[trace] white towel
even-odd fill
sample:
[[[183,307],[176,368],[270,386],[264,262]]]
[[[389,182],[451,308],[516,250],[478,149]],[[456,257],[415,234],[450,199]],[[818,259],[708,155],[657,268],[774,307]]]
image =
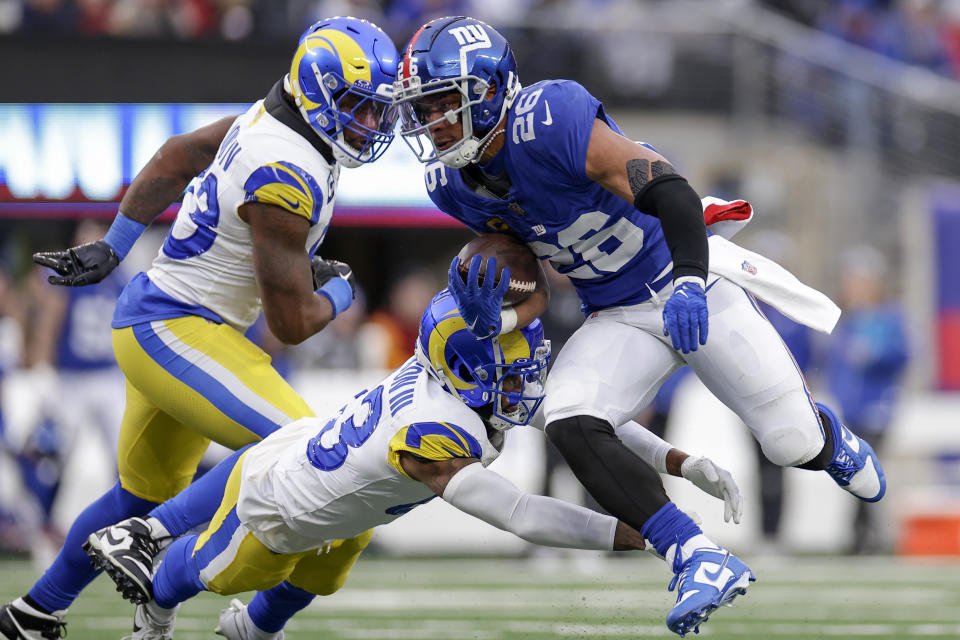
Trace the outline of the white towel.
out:
[[[823,293],[806,285],[777,263],[759,254],[747,250],[719,235],[711,235],[709,239],[709,268],[710,272],[734,282],[753,295],[769,304],[791,319],[823,333],[831,333],[841,314],[840,308]]]

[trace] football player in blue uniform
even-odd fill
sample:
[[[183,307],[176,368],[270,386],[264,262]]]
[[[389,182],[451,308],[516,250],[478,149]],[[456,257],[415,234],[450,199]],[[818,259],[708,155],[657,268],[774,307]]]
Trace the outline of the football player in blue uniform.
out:
[[[285,424],[314,413],[272,366],[268,356],[242,335],[262,311],[274,336],[292,345],[318,332],[352,303],[354,286],[349,266],[314,255],[329,227],[340,169],[375,161],[391,142],[396,122],[391,97],[398,55],[394,44],[381,29],[362,19],[340,17],[316,22],[301,35],[288,72],[267,95],[238,117],[168,141],[131,185],[105,238],[67,250],[36,254],[35,261],[56,271],[53,284],[84,285],[100,281],[118,265],[147,225],[186,189],[179,213],[149,271],[136,275],[122,292],[112,322],[114,352],[128,382],[118,456],[119,483],[77,517],[56,560],[28,594],[0,608],[0,637],[12,640],[49,640],[63,636],[65,610],[97,573],[81,548],[90,533],[126,517],[143,514],[188,486],[211,439],[233,450],[262,439]],[[360,537],[351,548],[359,555],[368,538]]]
[[[692,630],[754,579],[747,566],[704,538],[699,528],[669,500],[656,473],[623,446],[621,429],[646,406],[661,384],[676,369],[689,365],[706,386],[748,425],[768,458],[779,465],[826,471],[839,485],[863,500],[878,501],[886,490],[882,470],[871,448],[842,425],[834,412],[811,399],[801,374],[778,335],[740,286],[711,272],[702,200],[668,160],[648,145],[627,139],[596,98],[575,81],[547,80],[522,88],[510,44],[492,27],[469,17],[448,17],[424,24],[403,48],[394,97],[401,107],[402,133],[425,167],[426,186],[434,204],[478,233],[510,232],[573,281],[587,319],[559,353],[549,378],[544,406],[546,432],[584,485],[604,508],[638,529],[673,566],[679,599],[667,618],[668,627],[681,635]],[[530,321],[546,306],[546,290],[511,309],[501,308],[502,291],[461,282],[455,259],[449,281],[463,313],[479,336],[499,333]]]

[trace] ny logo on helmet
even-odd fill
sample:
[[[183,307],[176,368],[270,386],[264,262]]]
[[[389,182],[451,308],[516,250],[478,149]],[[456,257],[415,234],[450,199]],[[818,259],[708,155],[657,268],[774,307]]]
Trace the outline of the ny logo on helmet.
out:
[[[475,24],[455,27],[450,29],[450,33],[455,37],[460,46],[477,44],[474,48],[482,48],[491,46],[490,38],[481,25]]]

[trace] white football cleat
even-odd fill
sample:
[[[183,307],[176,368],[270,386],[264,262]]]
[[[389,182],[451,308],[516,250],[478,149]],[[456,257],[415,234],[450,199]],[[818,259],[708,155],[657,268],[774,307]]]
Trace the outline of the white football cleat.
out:
[[[60,615],[42,612],[27,604],[22,598],[18,598],[12,602],[0,607],[0,638],[11,640],[57,640],[66,636],[66,625],[62,619],[64,613],[59,611]]]
[[[135,604],[144,604],[152,599],[152,576],[155,559],[160,550],[157,541],[153,539],[151,528],[147,521],[138,517],[132,517],[90,534],[82,547],[96,568],[104,570],[116,585],[117,590],[127,600]]]
[[[682,637],[690,632],[699,633],[699,626],[707,621],[711,614],[722,605],[732,606],[732,601],[739,595],[745,595],[750,582],[757,580],[748,567],[735,556],[722,548],[714,546],[694,549],[685,559],[683,548],[678,544],[666,552],[668,557],[673,553],[673,568],[675,575],[668,588],[671,592],[676,586],[678,597],[675,605],[665,618],[668,628]]]
[[[137,605],[135,612],[133,633],[122,640],[173,640],[173,631],[177,612],[179,604],[172,609],[165,609],[158,606],[154,601],[145,604]]]
[[[221,611],[218,624],[214,632],[231,640],[283,640],[285,634],[282,630],[278,632],[267,632],[260,629],[252,622],[245,604],[238,599],[233,599],[228,608]]]

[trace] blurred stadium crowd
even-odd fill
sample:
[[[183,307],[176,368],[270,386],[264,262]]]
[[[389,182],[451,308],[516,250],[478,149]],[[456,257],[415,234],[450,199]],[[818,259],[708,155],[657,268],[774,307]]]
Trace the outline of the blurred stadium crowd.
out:
[[[64,33],[125,38],[224,39],[228,40],[288,38],[321,16],[352,15],[372,20],[401,41],[427,19],[443,15],[471,15],[501,26],[515,22],[575,25],[597,17],[657,4],[663,0],[0,0],[0,33]],[[922,66],[951,77],[960,77],[960,0],[731,0],[726,3],[742,5],[755,1],[807,25],[905,63]]]

